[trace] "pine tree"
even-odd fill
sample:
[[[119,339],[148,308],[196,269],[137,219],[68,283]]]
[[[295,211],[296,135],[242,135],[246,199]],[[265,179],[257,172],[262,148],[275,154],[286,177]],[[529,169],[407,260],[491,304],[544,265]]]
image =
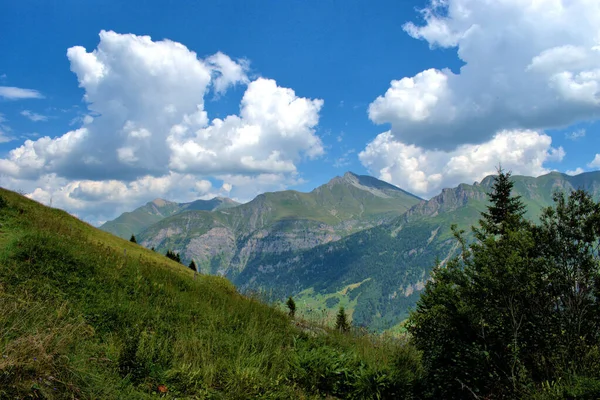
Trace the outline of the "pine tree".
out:
[[[130,242],[135,243],[137,243],[137,241],[134,235],[135,234],[132,234],[130,240]]]
[[[343,333],[348,332],[350,328],[350,323],[349,323],[347,315],[346,315],[344,307],[340,307],[336,318],[336,324],[335,329]]]
[[[482,219],[479,221],[481,228],[474,230],[480,235],[482,234],[503,235],[510,229],[517,227],[523,220],[523,216],[525,213],[525,207],[520,196],[511,196],[514,184],[511,179],[511,172],[505,172],[499,167],[497,176],[492,187],[492,191],[488,195],[491,204],[487,207],[487,212],[482,212]]]
[[[195,272],[197,272],[197,268],[195,263],[194,260],[192,260],[189,265],[188,267]]]
[[[170,250],[167,250],[166,257],[171,259],[175,261],[180,263],[181,261],[180,254]]]
[[[287,299],[286,305],[289,310],[289,316],[293,318],[295,316],[296,306],[295,302],[291,296]]]

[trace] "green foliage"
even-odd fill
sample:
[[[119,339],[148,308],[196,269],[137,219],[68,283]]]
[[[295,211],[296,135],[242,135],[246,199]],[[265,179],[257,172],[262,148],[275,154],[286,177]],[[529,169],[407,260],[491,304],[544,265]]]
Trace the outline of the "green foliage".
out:
[[[344,307],[340,307],[337,314],[336,319],[335,329],[340,332],[344,333],[349,331],[350,329],[350,324],[346,313]]]
[[[337,398],[360,399],[414,399],[418,390],[422,372],[419,353],[409,346],[401,345],[395,340],[369,338],[380,350],[388,355],[388,362],[383,364],[368,364],[356,354],[339,345],[336,340],[342,340],[350,336],[337,334],[335,338],[320,338],[316,341],[309,342],[302,338],[296,340],[295,345],[298,356],[294,362],[294,380],[307,389],[309,393],[318,395],[322,398],[329,394]]]
[[[516,196],[512,195],[514,183],[510,178],[511,172],[504,172],[500,166],[498,169],[498,175],[494,180],[489,196],[490,204],[487,208],[487,212],[482,212],[482,218],[479,222],[482,230],[481,235],[490,234],[494,235],[499,234],[504,234],[507,230],[515,228],[515,224],[520,223],[525,213],[525,206],[522,201],[520,196]]]
[[[134,234],[132,234],[129,241],[133,243],[137,243],[137,241]]]
[[[197,272],[197,267],[193,259],[188,266],[192,271]]]
[[[331,330],[309,335],[292,323],[284,313],[238,293],[230,282],[223,278],[203,275],[194,278],[191,270],[147,249],[93,228],[62,211],[50,209],[16,194],[0,189],[10,206],[0,216],[0,338],[0,398],[91,399],[148,399],[156,397],[159,384],[168,388],[167,398],[218,398],[235,399],[258,398],[285,399],[332,398],[411,398],[418,385],[419,354],[414,348],[403,342],[350,334],[341,335]],[[316,371],[334,379],[329,383],[311,372]]]
[[[289,311],[289,316],[293,318],[294,318],[296,310],[296,304],[291,295],[286,302],[286,305]]]
[[[490,196],[491,204],[475,231],[477,240],[470,246],[457,230],[463,251],[461,256],[436,269],[407,325],[416,345],[423,353],[425,396],[429,398],[460,399],[468,397],[491,398],[572,398],[566,393],[578,393],[584,398],[596,398],[597,389],[581,390],[582,379],[597,388],[600,381],[598,349],[600,345],[600,277],[598,251],[600,240],[600,205],[583,191],[575,191],[566,199],[562,192],[555,195],[555,207],[543,210],[540,224],[536,225],[523,220],[523,206],[519,199],[511,196],[512,184],[507,181],[509,174],[501,174]]]
[[[327,308],[332,308],[336,306],[340,301],[341,300],[337,297],[329,297],[325,302],[325,304]]]

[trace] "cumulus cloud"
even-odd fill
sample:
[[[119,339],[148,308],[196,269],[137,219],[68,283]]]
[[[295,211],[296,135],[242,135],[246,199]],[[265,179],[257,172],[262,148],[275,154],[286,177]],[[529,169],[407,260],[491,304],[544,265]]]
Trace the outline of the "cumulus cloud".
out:
[[[573,175],[578,175],[585,172],[585,170],[579,167],[578,167],[574,170],[567,170],[565,173],[568,175],[575,176]]]
[[[19,113],[23,116],[24,116],[34,122],[47,121],[48,117],[31,111],[29,110],[24,110]]]
[[[600,168],[600,154],[596,154],[594,158],[591,162],[586,165],[591,168]]]
[[[112,200],[129,204],[138,200],[161,195],[180,202],[192,197],[176,188],[181,186],[197,188],[193,196],[224,192],[240,198],[264,188],[273,188],[296,180],[297,164],[304,159],[318,157],[324,152],[321,140],[315,133],[323,100],[298,97],[292,89],[278,86],[274,80],[262,78],[249,82],[247,60],[233,60],[222,52],[203,59],[182,44],[167,40],[153,41],[150,37],[101,31],[99,45],[91,52],[78,45],[68,49],[67,56],[88,104],[86,115],[80,122],[81,126],[60,136],[28,140],[0,160],[0,173],[10,185],[29,183],[30,192],[35,199],[60,199],[65,208],[81,210],[77,215],[103,215],[110,218],[107,208]],[[211,92],[221,97],[233,85],[248,85],[241,102],[239,114],[211,120],[204,107],[205,97]],[[216,190],[207,184],[209,177],[223,180],[222,188]]]
[[[148,176],[129,182],[114,180],[97,181],[91,180],[69,180],[52,173],[43,175],[34,180],[20,179],[4,176],[0,178],[0,184],[27,193],[28,197],[47,205],[64,209],[93,224],[99,224],[113,218],[123,212],[131,210],[150,200],[160,197],[182,202],[191,201],[201,198],[206,199],[221,195],[226,195],[225,191],[213,187],[210,181],[202,179],[190,174],[183,174],[171,173],[161,177]]]
[[[38,91],[33,89],[27,89],[15,87],[0,86],[0,97],[8,100],[31,99],[40,99],[45,97]]]
[[[193,124],[185,123],[174,126],[167,140],[171,149],[170,167],[174,170],[224,174],[249,172],[258,174],[265,173],[296,173],[296,162],[300,160],[303,154],[311,158],[321,155],[324,151],[321,141],[314,133],[314,128],[318,122],[318,113],[323,104],[323,100],[312,100],[297,97],[292,89],[278,87],[276,81],[260,78],[250,83],[242,99],[240,115],[231,115],[222,120],[214,119],[209,126],[195,130]]]
[[[247,60],[243,59],[239,60],[236,62],[226,55],[220,52],[219,52],[207,58],[207,62],[212,66],[216,74],[213,84],[215,92],[219,94],[225,93],[229,86],[241,83],[246,84],[250,82],[246,74],[248,70],[249,64]]]
[[[450,150],[462,144],[484,143],[492,138],[499,130],[538,129],[567,126],[579,120],[596,119],[600,114],[600,2],[593,0],[432,0],[422,12],[424,23],[408,23],[403,27],[410,36],[428,42],[430,47],[457,48],[458,57],[465,63],[457,74],[449,70],[428,69],[412,77],[405,77],[392,81],[389,90],[369,105],[369,117],[377,124],[391,123],[391,135],[401,142],[430,149]]]
[[[436,194],[444,187],[453,187],[460,183],[478,181],[488,175],[496,173],[496,168],[500,162],[502,167],[516,174],[537,176],[550,171],[543,166],[546,161],[561,161],[565,154],[563,147],[553,148],[551,136],[535,131],[505,131],[498,132],[489,142],[476,145],[462,145],[451,151],[429,150],[413,145],[407,145],[396,140],[390,131],[378,135],[359,155],[359,159],[371,174],[423,197],[430,197]]]

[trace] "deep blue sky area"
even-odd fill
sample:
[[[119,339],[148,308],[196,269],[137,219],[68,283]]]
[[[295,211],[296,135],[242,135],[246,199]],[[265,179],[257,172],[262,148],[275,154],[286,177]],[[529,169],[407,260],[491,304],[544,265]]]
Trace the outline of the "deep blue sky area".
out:
[[[454,49],[430,51],[427,42],[414,40],[403,32],[401,24],[418,18],[416,10],[425,6],[425,1],[383,1],[374,3],[362,1],[212,1],[208,2],[174,1],[123,2],[119,1],[49,1],[25,0],[5,2],[0,18],[0,37],[20,40],[0,40],[0,53],[5,54],[7,62],[0,63],[0,74],[7,74],[5,85],[37,89],[45,94],[45,106],[65,109],[77,106],[85,108],[75,75],[71,72],[65,50],[73,46],[84,46],[89,52],[98,45],[98,32],[105,30],[151,36],[153,40],[167,39],[182,43],[201,57],[221,51],[234,58],[249,59],[252,74],[272,78],[281,86],[293,88],[299,96],[325,99],[318,130],[326,145],[331,146],[329,155],[312,165],[309,182],[300,189],[307,190],[348,169],[362,173],[367,172],[354,156],[350,165],[332,169],[331,163],[345,151],[354,149],[358,152],[383,128],[373,125],[367,118],[367,105],[387,89],[391,80],[413,75],[426,68],[459,68],[461,64]],[[24,131],[31,129],[42,135],[55,136],[65,132],[60,129],[75,110],[59,118],[43,126],[20,121],[13,122]],[[216,116],[237,111],[243,91],[238,89],[236,95],[208,103],[207,109],[214,109]],[[3,103],[0,107],[14,110],[30,107],[27,103]],[[3,144],[3,150],[11,149],[14,144]],[[40,106],[38,100],[29,100],[33,106]],[[344,139],[341,144],[336,141],[340,133]]]
[[[474,134],[451,147],[435,148],[435,134],[449,143],[466,128],[478,131],[468,120],[478,110],[489,106],[487,119],[501,119],[507,108],[488,99],[523,98],[526,106],[549,108],[583,110],[563,117],[559,124],[544,123],[543,116],[533,125],[515,123],[494,125],[493,129],[532,130],[536,133],[506,135],[506,153],[515,156],[506,162],[518,172],[537,174],[554,169],[574,173],[596,169],[600,164],[594,162],[598,147],[598,105],[582,100],[572,108],[573,95],[555,85],[562,68],[557,63],[522,81],[517,75],[538,72],[528,67],[536,57],[567,44],[589,51],[593,46],[594,13],[590,12],[585,24],[577,20],[577,11],[584,17],[584,3],[576,0],[563,8],[568,43],[553,43],[528,25],[528,21],[543,20],[553,11],[550,7],[534,9],[530,0],[500,0],[487,8],[468,0],[448,0],[447,7],[435,8],[430,1],[290,1],[158,1],[126,2],[111,0],[0,0],[0,89],[0,136],[0,156],[8,161],[0,164],[3,185],[37,192],[40,200],[58,190],[65,196],[63,207],[76,209],[81,215],[94,214],[98,220],[108,215],[98,204],[113,204],[97,192],[94,205],[67,193],[81,182],[64,173],[66,151],[57,152],[49,143],[38,143],[34,157],[11,153],[29,139],[35,141],[44,136],[54,139],[82,126],[83,117],[90,112],[83,98],[87,90],[73,71],[66,49],[81,45],[89,54],[99,46],[101,30],[150,37],[154,43],[167,39],[181,44],[203,60],[218,52],[247,65],[244,81],[229,88],[223,96],[206,92],[204,108],[210,120],[240,114],[240,102],[250,82],[263,78],[274,79],[279,87],[293,89],[297,97],[325,101],[318,112],[319,124],[308,126],[320,140],[324,151],[311,160],[307,146],[276,156],[294,165],[295,172],[266,169],[263,173],[281,173],[281,181],[244,189],[240,179],[257,175],[255,170],[232,169],[230,174],[237,174],[231,195],[245,200],[261,191],[289,187],[307,191],[348,170],[373,175],[426,197],[461,180],[473,181],[492,164],[503,161],[502,151],[492,155],[499,134],[486,133],[487,125],[483,122],[481,138]],[[369,117],[368,106],[389,89],[391,80],[415,79],[387,97],[379,116]],[[228,183],[223,174],[189,170],[190,174],[213,185],[206,195],[216,194],[221,184]],[[123,199],[123,204],[133,204],[154,196],[184,196],[168,189],[155,189]],[[567,70],[576,81],[579,72],[600,70],[597,60],[591,57],[580,70]],[[549,94],[529,95],[539,89],[549,91],[566,106],[545,104]],[[509,25],[514,33],[522,29],[532,40],[511,42]],[[113,135],[97,124],[88,135]],[[6,88],[30,89],[38,94],[17,95]],[[393,136],[375,143],[375,137],[391,128]],[[409,33],[408,22],[427,29]],[[513,58],[526,60],[517,68],[508,68],[513,64]],[[487,147],[477,151],[463,148],[487,143]],[[429,70],[437,71],[419,81],[419,73]],[[514,82],[535,82],[531,89]],[[425,146],[418,135],[432,136]],[[160,173],[149,169],[148,174],[158,178]],[[144,174],[142,166],[135,167],[139,176]],[[58,181],[43,188],[40,182]],[[261,154],[245,154],[258,160]],[[68,151],[83,151],[77,145]],[[485,77],[489,69],[489,87]]]

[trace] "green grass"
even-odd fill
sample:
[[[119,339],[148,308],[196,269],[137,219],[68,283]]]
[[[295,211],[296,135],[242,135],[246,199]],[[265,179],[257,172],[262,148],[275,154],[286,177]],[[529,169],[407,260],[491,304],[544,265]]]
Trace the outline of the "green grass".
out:
[[[317,330],[289,318],[285,313],[251,298],[240,295],[229,281],[219,277],[199,275],[161,255],[92,227],[61,211],[48,208],[12,192],[0,189],[0,195],[8,203],[0,212],[0,398],[97,399],[140,399],[157,397],[159,388],[167,388],[166,398],[220,399],[267,398],[271,399],[312,398],[410,398],[413,385],[420,375],[419,357],[412,347],[398,340],[356,334],[343,335],[322,327]]]

